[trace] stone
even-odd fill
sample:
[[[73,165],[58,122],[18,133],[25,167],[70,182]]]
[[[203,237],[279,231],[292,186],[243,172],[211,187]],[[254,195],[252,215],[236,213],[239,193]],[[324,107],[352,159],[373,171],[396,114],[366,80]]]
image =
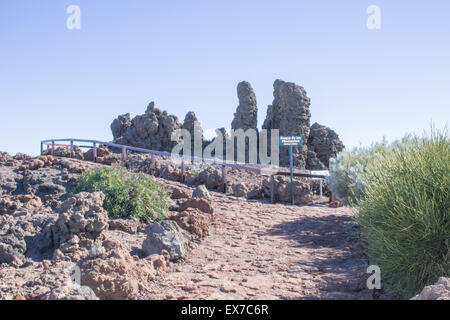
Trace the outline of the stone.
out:
[[[29,164],[29,170],[37,170],[44,167],[45,165],[45,163],[41,160],[37,159],[33,159]]]
[[[202,148],[203,146],[203,131],[199,122],[194,112],[188,112],[185,117],[182,127],[184,129],[188,130],[191,136],[191,156],[196,156],[201,157],[202,155],[202,149],[195,150],[195,146],[194,142],[195,136],[197,136],[199,140],[198,139],[199,147]],[[197,150],[197,155],[196,153]]]
[[[18,228],[14,228],[9,230],[4,234],[0,234],[0,263],[9,263],[13,262],[15,256],[23,256],[28,248],[24,239],[25,235],[22,229]]]
[[[147,260],[151,261],[152,264],[154,268],[157,272],[164,273],[166,272],[166,268],[167,264],[166,259],[163,255],[156,254],[154,254],[147,257]]]
[[[172,220],[176,221],[179,226],[183,229],[200,238],[204,238],[209,232],[209,227],[212,221],[212,217],[210,214],[202,212],[200,209],[189,208],[184,211],[176,215],[171,217]]]
[[[92,289],[99,298],[103,300],[122,300],[137,299],[142,283],[146,283],[154,279],[155,275],[155,270],[152,264],[144,260],[135,260],[124,246],[120,242],[113,240],[104,240],[101,246],[105,249],[104,253],[93,259],[87,260],[81,263],[81,285],[88,286]]]
[[[189,208],[199,209],[201,211],[205,213],[213,214],[214,209],[213,208],[211,201],[207,200],[208,199],[196,198],[192,198],[186,200],[179,203],[179,211],[182,212],[188,209]]]
[[[167,199],[168,206],[168,210],[171,211],[177,211],[178,213],[179,208],[179,204],[178,206],[177,202],[170,198]]]
[[[66,261],[60,261],[51,263],[48,261],[39,262],[29,261],[19,268],[8,266],[4,266],[0,268],[0,279],[2,279],[2,284],[0,287],[0,300],[7,299],[8,295],[19,297],[26,300],[99,300],[89,287],[82,286],[73,280],[73,272],[77,267],[74,263]]]
[[[437,282],[433,285],[427,286],[423,289],[421,293],[412,298],[411,300],[450,300],[450,278],[440,277]]]
[[[73,234],[83,234],[90,238],[96,239],[103,231],[108,229],[109,225],[109,221],[108,214],[102,206],[105,197],[102,192],[88,193],[84,192],[75,195],[64,202],[59,209],[60,216],[56,224],[60,231],[66,236]]]
[[[304,142],[304,146],[295,147],[293,151],[294,159],[294,166],[304,169],[306,167],[307,155],[307,148],[305,144],[308,140],[310,129],[310,101],[304,88],[293,83],[285,82],[277,79],[274,83],[274,100],[272,105],[268,106],[266,118],[262,127],[264,129],[279,129],[279,136],[301,136]],[[280,147],[280,165],[289,166],[289,148]],[[268,135],[268,141],[270,141],[270,135]]]
[[[316,154],[314,151],[308,150],[307,152],[307,156],[306,169],[311,170],[327,170],[328,168],[318,159]]]
[[[238,84],[237,89],[239,103],[231,125],[232,129],[243,129],[244,131],[250,129],[257,129],[257,103],[255,94],[252,87],[251,87],[250,83],[243,81]]]
[[[13,171],[12,167],[0,167],[0,195],[10,195],[14,193],[20,188],[20,184],[23,178],[23,176]]]
[[[207,189],[205,185],[199,185],[194,191],[192,195],[193,198],[200,198],[207,199],[211,199],[211,196]]]
[[[24,195],[19,195],[0,198],[0,214],[11,214],[18,210],[23,210],[29,212],[34,212],[43,208],[43,204],[40,198],[29,194]]]
[[[110,152],[108,147],[106,146],[98,146],[96,152],[97,150],[97,160],[102,159],[102,161],[104,161],[103,158],[108,157],[110,156]],[[92,161],[94,160],[93,153],[93,149],[91,149],[84,153],[83,159],[87,161]]]
[[[257,186],[255,187],[247,193],[247,198],[250,199],[259,199],[264,197],[264,195],[263,190],[259,187]]]
[[[310,133],[308,139],[307,146],[309,150],[315,152],[319,160],[328,168],[330,158],[336,158],[337,154],[342,151],[345,147],[336,132],[325,126],[315,123],[310,127]]]
[[[4,166],[13,167],[18,166],[20,163],[19,159],[15,159],[17,158],[13,157],[6,152],[1,152],[0,150],[0,166]]]
[[[171,193],[170,197],[175,200],[182,199],[190,198],[191,197],[191,193],[186,189],[178,188],[179,187],[174,187],[171,189]]]
[[[342,201],[336,199],[334,200],[331,202],[330,202],[328,206],[331,208],[337,208],[342,207],[345,205],[342,202]]]
[[[112,122],[111,127],[115,143],[139,147],[147,149],[171,152],[177,142],[171,140],[171,136],[174,131],[182,127],[177,117],[172,115],[168,115],[166,111],[163,112],[157,108],[155,108],[154,102],[151,102],[148,107],[145,114],[137,116],[131,120],[130,118],[130,114],[125,114],[120,116]]]
[[[312,202],[313,194],[309,184],[294,179],[294,204],[308,204]],[[285,176],[275,176],[275,200],[283,202],[291,202],[290,187],[290,178]],[[270,195],[270,180],[271,179],[267,178],[263,180],[263,188],[268,191],[264,192]]]
[[[23,193],[31,194],[39,197],[44,202],[50,202],[54,200],[63,201],[67,199],[70,193],[74,190],[78,183],[78,175],[65,172],[59,168],[53,167],[49,167],[42,170],[28,171],[24,172],[22,183]]]
[[[51,290],[44,299],[47,300],[72,300],[76,301],[89,300],[99,300],[99,299],[91,288],[87,286],[81,286],[76,283],[72,281],[69,281],[64,284]]]
[[[118,230],[131,234],[137,234],[138,226],[139,228],[139,223],[133,220],[129,219],[110,219],[109,222],[109,230]]]
[[[212,189],[217,188],[220,186],[222,179],[221,172],[222,171],[218,169],[213,167],[209,167],[204,170],[198,175],[198,180],[200,184],[204,184],[207,188]]]
[[[53,153],[53,156],[58,157],[70,158],[71,155],[69,147],[56,147]],[[74,146],[73,151],[73,156],[72,158],[80,160],[83,160],[84,156],[83,152],[78,146]],[[52,155],[52,153],[51,149],[47,149],[49,150],[44,150],[42,154],[45,155]]]
[[[249,191],[247,185],[244,183],[240,182],[232,185],[232,187],[233,195],[237,197],[247,197],[247,195]]]
[[[167,220],[166,221],[153,223],[147,226],[146,231],[147,236],[143,243],[142,248],[147,255],[158,254],[163,250],[167,250],[169,252],[171,259],[176,260],[183,257],[186,253],[188,249],[188,239],[184,233],[175,221]]]

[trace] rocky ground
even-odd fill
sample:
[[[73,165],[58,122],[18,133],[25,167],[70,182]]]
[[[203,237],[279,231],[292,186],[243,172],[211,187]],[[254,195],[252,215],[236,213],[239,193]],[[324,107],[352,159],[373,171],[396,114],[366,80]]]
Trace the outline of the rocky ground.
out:
[[[102,193],[90,193],[72,194],[81,173],[93,167],[120,163],[119,158],[105,151],[101,160],[102,164],[48,155],[34,158],[19,154],[13,157],[5,153],[0,154],[0,299],[34,300],[47,299],[303,299],[373,299],[373,292],[365,289],[367,264],[352,219],[352,211],[347,208],[330,208],[326,202],[314,201],[311,190],[309,205],[292,206],[281,203],[270,204],[263,191],[258,197],[249,197],[249,193],[236,194],[232,187],[226,195],[197,184],[213,180],[210,175],[201,172],[213,172],[214,168],[202,168],[198,179],[190,185],[176,181],[179,174],[178,169],[169,170],[162,158],[158,162],[156,180],[167,189],[171,197],[171,207],[166,220],[147,225],[135,220],[110,219],[102,206],[104,197]],[[231,172],[231,176],[245,185],[264,186],[250,175],[246,176]],[[125,165],[133,172],[147,167],[147,158],[138,163],[131,158]],[[389,294],[377,292],[375,297],[383,299],[393,298]],[[423,297],[437,297],[432,287]],[[88,158],[90,152],[83,154],[77,151],[78,158]],[[445,291],[445,280],[436,287]]]
[[[348,208],[331,209],[326,203],[303,206],[292,206],[281,204],[271,204],[266,200],[249,200],[215,192],[210,194],[215,207],[213,224],[210,230],[210,235],[188,254],[184,262],[170,266],[172,270],[152,283],[147,292],[142,292],[142,298],[149,299],[372,299],[372,293],[365,288],[367,263],[359,244],[355,228],[351,221],[352,213]]]

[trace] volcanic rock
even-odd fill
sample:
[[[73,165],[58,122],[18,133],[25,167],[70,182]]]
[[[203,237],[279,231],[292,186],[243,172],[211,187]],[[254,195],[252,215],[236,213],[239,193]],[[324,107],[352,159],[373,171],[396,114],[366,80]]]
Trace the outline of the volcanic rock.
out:
[[[317,154],[317,158],[327,167],[329,166],[329,158],[336,158],[337,154],[342,151],[345,147],[336,132],[327,127],[324,126],[317,123],[314,123],[311,128],[307,144],[309,150],[314,152]]]
[[[239,103],[231,125],[232,129],[241,129],[245,130],[250,129],[257,129],[257,103],[255,94],[250,84],[250,83],[243,81],[238,84],[237,88]]]
[[[173,148],[177,143],[171,140],[172,132],[177,129],[181,129],[181,125],[177,117],[172,115],[168,115],[166,111],[162,111],[156,107],[152,101],[148,107],[145,114],[137,116],[131,120],[129,114],[122,115],[115,119],[111,125],[111,128],[115,143],[139,147],[153,150],[157,150],[171,152]]]
[[[211,196],[205,185],[200,185],[198,186],[197,186],[192,195],[193,198],[197,198],[210,199],[211,197]]]
[[[142,248],[147,255],[160,254],[162,250],[166,250],[169,252],[171,259],[178,259],[184,256],[188,249],[188,238],[176,222],[168,220],[164,220],[166,221],[153,223],[147,226],[146,230],[147,237],[143,243]]]
[[[262,128],[270,130],[273,129],[279,129],[279,136],[301,136],[304,142],[303,146],[293,148],[294,162],[294,166],[301,168],[305,168],[307,159],[307,148],[305,144],[308,139],[310,131],[310,100],[307,96],[306,92],[304,88],[293,83],[285,82],[277,79],[274,83],[274,100],[272,105],[268,106],[267,115]],[[288,148],[280,147],[280,165],[289,165],[289,153]]]

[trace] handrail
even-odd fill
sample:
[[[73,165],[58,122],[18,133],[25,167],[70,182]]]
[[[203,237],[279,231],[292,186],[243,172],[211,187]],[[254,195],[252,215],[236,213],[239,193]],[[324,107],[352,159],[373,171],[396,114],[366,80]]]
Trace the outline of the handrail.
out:
[[[41,141],[41,156],[43,153],[43,148],[44,144],[51,145],[51,154],[53,155],[55,150],[56,142],[70,142],[70,157],[73,157],[75,142],[82,143],[91,143],[93,151],[93,161],[97,161],[97,146],[102,145],[120,149],[122,150],[122,160],[126,160],[128,156],[128,151],[132,151],[151,154],[152,156],[152,163],[154,163],[154,155],[171,157],[181,159],[181,164],[182,178],[184,181],[185,171],[185,165],[184,161],[194,161],[218,165],[222,166],[222,188],[225,193],[226,175],[226,167],[255,172],[262,175],[270,175],[271,179],[271,200],[274,201],[274,176],[279,175],[290,175],[290,172],[286,171],[267,170],[267,168],[261,168],[245,166],[234,160],[232,164],[225,161],[217,158],[203,158],[192,156],[187,156],[165,152],[118,144],[116,143],[84,139],[68,138],[66,139],[50,139]],[[320,192],[322,197],[322,180],[327,178],[323,175],[316,175],[295,170],[293,176],[309,178],[321,179],[320,184],[321,188]],[[86,145],[82,147],[88,148]]]

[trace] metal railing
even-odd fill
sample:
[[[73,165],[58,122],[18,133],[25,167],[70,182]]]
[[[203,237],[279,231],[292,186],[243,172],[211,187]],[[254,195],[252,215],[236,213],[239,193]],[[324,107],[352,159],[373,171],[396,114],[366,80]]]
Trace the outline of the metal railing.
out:
[[[40,146],[41,156],[44,152],[44,145],[47,145],[47,151],[50,150],[50,154],[54,155],[56,147],[65,147],[69,149],[70,157],[73,158],[74,154],[75,143],[86,143],[92,145],[77,145],[78,148],[92,148],[93,152],[93,161],[97,162],[97,148],[100,146],[106,146],[121,150],[121,159],[126,162],[129,151],[151,154],[151,168],[154,168],[156,161],[155,156],[163,156],[173,158],[177,158],[181,160],[181,170],[182,182],[184,182],[186,173],[185,166],[185,161],[208,163],[215,165],[220,165],[222,169],[221,191],[226,193],[226,169],[227,167],[254,172],[261,175],[270,176],[271,194],[271,202],[275,202],[275,176],[279,175],[286,176],[290,176],[290,171],[278,170],[274,171],[270,168],[260,168],[247,166],[234,162],[235,163],[226,162],[226,160],[215,158],[203,158],[192,156],[187,156],[161,151],[151,150],[142,148],[95,140],[69,138],[67,139],[56,139],[44,140],[40,142]],[[319,175],[303,172],[295,169],[293,175],[297,177],[321,179],[320,190],[320,195],[322,198],[322,180],[326,179],[326,175]],[[62,144],[56,142],[69,142],[69,144]],[[330,195],[330,202],[332,197]]]

